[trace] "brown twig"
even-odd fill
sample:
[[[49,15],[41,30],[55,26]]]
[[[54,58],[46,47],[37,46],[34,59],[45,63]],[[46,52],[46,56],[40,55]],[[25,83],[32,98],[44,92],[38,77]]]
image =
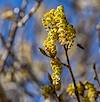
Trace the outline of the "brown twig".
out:
[[[73,82],[75,89],[75,94],[78,102],[81,102],[80,99],[78,91],[76,84],[75,78],[73,74],[70,62],[68,55],[68,47],[67,49],[65,45],[64,44],[65,55],[66,53],[67,64],[70,66],[68,68]]]
[[[4,47],[6,44],[6,43],[3,36],[2,37],[2,33],[0,33],[0,39]]]
[[[94,62],[93,69],[95,74],[94,78],[97,82],[100,88],[100,82],[98,76],[96,69],[96,64]]]

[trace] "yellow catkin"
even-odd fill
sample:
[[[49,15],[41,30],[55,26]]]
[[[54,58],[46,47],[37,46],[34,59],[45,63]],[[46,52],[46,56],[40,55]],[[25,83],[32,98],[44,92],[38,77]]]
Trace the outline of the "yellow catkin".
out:
[[[53,93],[54,89],[54,87],[49,85],[45,85],[45,86],[41,88],[42,95],[46,98],[52,93]]]
[[[74,85],[73,84],[69,84],[66,91],[67,91],[67,92],[70,96],[74,96],[75,90]]]
[[[59,22],[56,24],[58,28],[58,33],[59,41],[61,45],[67,45],[69,49],[71,47],[74,41],[75,35],[76,37],[76,32],[72,25],[69,24],[64,14],[64,11],[62,6],[58,6],[56,14],[58,16],[54,18]]]
[[[70,84],[69,84],[66,91],[67,91],[67,92],[70,96],[74,96],[75,95],[75,91],[74,84],[72,83]],[[83,84],[79,82],[80,83],[75,84],[77,85],[77,87],[79,94],[83,96],[84,92],[84,85]]]
[[[95,102],[98,96],[97,90],[96,89],[92,83],[88,82],[86,82],[85,85],[85,87],[87,91],[87,95],[89,99],[90,102]]]
[[[62,70],[61,66],[62,68],[60,60],[56,58],[53,59],[51,59],[51,67],[53,72],[51,76],[51,77],[53,81],[53,85],[54,85],[56,90],[59,90],[61,87],[61,76]]]

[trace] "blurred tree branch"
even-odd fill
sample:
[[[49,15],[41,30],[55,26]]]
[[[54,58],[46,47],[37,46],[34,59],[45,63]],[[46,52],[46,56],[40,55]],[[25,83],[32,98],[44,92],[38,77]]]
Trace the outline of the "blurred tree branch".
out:
[[[9,37],[8,37],[8,40],[7,43],[5,44],[5,47],[6,49],[5,49],[5,52],[3,56],[3,58],[1,58],[2,62],[0,66],[2,68],[0,69],[2,71],[4,68],[7,57],[8,57],[12,49],[13,43],[15,39],[16,33],[19,26],[18,25],[19,25],[19,22],[20,24],[22,23],[22,25],[26,23],[26,21],[35,13],[39,7],[41,3],[43,1],[41,0],[37,2],[37,3],[35,7],[32,7],[32,9],[30,11],[29,15],[24,16],[20,21],[19,20],[20,19],[20,16],[19,17],[15,22],[12,24],[10,32],[9,32]],[[25,9],[26,5],[22,3],[22,7],[21,10],[19,11],[19,15],[20,15],[20,13],[22,13],[22,12],[24,13],[23,11],[24,11],[24,9]],[[2,39],[3,42],[5,41]],[[23,5],[25,5],[23,6]],[[27,17],[28,17],[28,18]],[[27,19],[26,18],[27,18]],[[2,37],[3,38],[3,37]]]
[[[0,102],[11,102],[7,97],[3,88],[0,83]]]
[[[23,23],[23,22],[25,19],[23,18],[27,17],[25,15],[25,10],[27,6],[27,0],[23,0],[21,9],[20,10],[18,13],[18,16],[15,21],[14,20],[12,25],[11,26],[11,30],[10,28],[9,35],[7,40],[6,42],[2,34],[0,32],[0,37],[2,44],[4,48],[4,52],[1,57],[0,60],[0,72],[4,72],[5,69],[3,68],[5,67],[7,58],[10,56],[13,58],[13,66],[11,67],[13,67],[12,71],[13,69],[12,75],[12,79],[14,79],[14,75],[16,72],[16,70],[18,70],[24,67],[24,70],[26,70],[30,76],[30,77],[34,83],[35,82],[39,87],[42,85],[42,82],[38,80],[34,74],[34,72],[33,72],[31,67],[33,66],[26,64],[22,64],[17,57],[14,52],[12,48],[13,46],[14,40],[15,42],[16,33],[18,29],[20,26],[17,25],[21,22],[19,21],[22,21],[23,24],[22,24],[23,27],[25,24],[30,18],[38,9],[40,5],[42,0],[40,1],[35,1],[37,2],[35,7],[32,7],[31,11],[30,9],[29,18]],[[1,98],[0,102],[8,102],[5,94],[6,90],[5,92],[1,86],[0,87],[1,92],[0,95],[0,100]]]

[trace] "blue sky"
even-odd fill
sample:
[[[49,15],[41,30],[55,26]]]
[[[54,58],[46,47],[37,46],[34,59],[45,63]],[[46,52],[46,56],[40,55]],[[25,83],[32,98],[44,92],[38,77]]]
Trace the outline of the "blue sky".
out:
[[[56,8],[59,5],[63,5],[65,8],[65,13],[68,18],[69,22],[73,24],[74,26],[77,25],[78,25],[78,24],[80,20],[80,19],[76,11],[74,10],[73,6],[72,2],[73,4],[73,0],[44,0],[43,2],[45,6],[48,10],[52,8]],[[32,41],[33,39],[35,43],[36,38],[35,40],[35,29],[32,29],[33,25],[34,27],[36,23],[35,19],[33,20],[31,22],[31,20],[27,23],[25,27],[27,27],[27,31],[26,29],[25,32],[29,33],[25,35],[27,39]],[[11,7],[12,8],[16,8],[16,7],[20,8],[22,0],[0,0],[0,8],[4,8],[8,6],[7,5]],[[97,53],[98,55],[99,45],[98,47],[98,42],[96,40],[96,34],[95,36],[96,31],[95,26],[92,30],[92,33],[90,33],[94,36],[93,41],[94,42],[91,46],[91,55]],[[5,21],[4,26],[4,27],[0,29],[0,32],[4,32],[2,33],[6,36],[4,37],[7,38],[9,30],[10,27],[9,27],[7,23],[9,22],[7,21]],[[89,18],[88,17],[93,15],[93,11],[92,13],[91,10],[87,9],[83,12],[84,18],[85,19]],[[36,90],[35,91],[31,83],[28,83],[26,87],[27,87],[27,91],[28,89],[31,93],[33,89],[35,92]],[[43,102],[43,97],[41,97],[37,95],[35,98],[36,101],[34,102]],[[31,2],[27,8],[27,12],[28,12],[32,5],[32,0],[30,0]],[[68,72],[64,72],[63,77],[65,73],[66,75],[67,73]],[[34,30],[34,34],[32,33]],[[29,101],[31,102],[33,100]]]

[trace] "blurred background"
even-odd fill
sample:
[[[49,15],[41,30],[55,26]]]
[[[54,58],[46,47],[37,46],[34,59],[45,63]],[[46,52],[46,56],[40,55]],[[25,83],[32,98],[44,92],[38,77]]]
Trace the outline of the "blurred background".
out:
[[[71,63],[75,77],[77,82],[81,80],[81,81],[85,81],[87,80],[95,84],[95,86],[97,89],[99,88],[97,83],[94,79],[94,74],[93,65],[95,62],[98,74],[99,78],[100,76],[100,22],[100,0],[41,0],[43,1],[35,0],[0,0],[0,72],[0,91],[0,102],[56,102],[53,100],[49,99],[45,100],[43,96],[42,97],[40,88],[44,85],[45,85],[49,84],[48,75],[48,73],[51,73],[50,63],[50,59],[49,59],[45,56],[42,55],[39,50],[40,46],[42,49],[43,45],[42,44],[47,35],[47,33],[43,27],[41,21],[42,16],[43,17],[44,13],[53,8],[55,8],[59,5],[63,5],[64,6],[65,14],[68,20],[75,28],[77,33],[77,37],[76,37],[74,46],[69,50],[69,54]],[[73,102],[70,97],[66,94],[66,88],[69,83],[71,83],[71,79],[67,69],[63,68],[62,78],[62,82],[64,87],[63,89],[65,98],[64,97],[65,102]],[[57,56],[66,64],[66,60],[63,48],[60,46],[58,46],[58,54]],[[26,22],[21,27],[17,27],[16,25],[25,15],[30,16]],[[77,44],[81,44],[84,48],[84,50],[77,46]],[[32,17],[30,13],[32,9],[33,11]],[[100,102],[100,98],[96,101]],[[36,4],[40,4],[37,7]]]

